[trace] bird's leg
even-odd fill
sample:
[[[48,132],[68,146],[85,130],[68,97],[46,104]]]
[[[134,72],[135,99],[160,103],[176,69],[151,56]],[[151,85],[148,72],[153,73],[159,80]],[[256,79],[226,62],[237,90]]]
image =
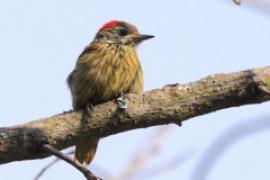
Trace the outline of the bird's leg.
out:
[[[93,111],[94,105],[92,103],[88,103],[86,106],[86,111],[88,116],[91,116],[91,112]]]
[[[119,97],[117,99],[118,108],[121,109],[126,109],[128,104],[128,100],[129,101],[126,95],[122,92],[121,92]]]

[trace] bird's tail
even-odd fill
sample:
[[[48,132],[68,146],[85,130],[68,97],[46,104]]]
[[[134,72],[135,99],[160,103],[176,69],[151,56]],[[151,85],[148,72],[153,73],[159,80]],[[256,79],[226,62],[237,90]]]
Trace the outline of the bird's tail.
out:
[[[75,156],[75,160],[79,162],[80,164],[84,165],[88,165],[93,159],[95,155],[98,144],[99,139],[92,139],[87,141],[82,139],[79,139],[76,145]]]

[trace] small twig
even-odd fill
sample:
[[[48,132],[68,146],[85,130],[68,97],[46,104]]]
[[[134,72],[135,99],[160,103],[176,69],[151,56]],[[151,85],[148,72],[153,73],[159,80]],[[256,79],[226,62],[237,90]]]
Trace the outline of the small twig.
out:
[[[60,160],[59,158],[55,158],[54,160],[49,163],[38,172],[40,173],[37,173],[37,174],[34,178],[33,180],[37,180],[50,168]],[[74,150],[70,151],[64,154],[69,155],[74,153]]]
[[[45,172],[46,171],[61,159],[57,158],[55,158],[53,161],[48,164],[43,168],[39,171],[39,173],[35,176],[33,180],[38,180]]]
[[[81,172],[83,173],[87,180],[101,180],[101,178],[96,177],[93,173],[83,166],[77,162],[72,160],[70,157],[59,151],[48,144],[44,144],[43,146],[42,144],[42,149],[48,152],[65,161],[73,166]]]

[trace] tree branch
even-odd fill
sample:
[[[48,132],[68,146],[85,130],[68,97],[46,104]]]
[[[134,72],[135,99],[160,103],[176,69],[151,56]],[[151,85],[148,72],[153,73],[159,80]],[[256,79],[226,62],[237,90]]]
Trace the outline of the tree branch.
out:
[[[90,138],[91,136],[104,137],[137,128],[144,128],[157,125],[173,123],[180,124],[185,120],[221,109],[249,104],[259,103],[270,100],[270,66],[267,67],[233,73],[212,75],[198,81],[182,85],[176,84],[168,85],[161,89],[152,90],[145,93],[142,98],[135,95],[129,95],[130,100],[128,109],[123,111],[119,111],[116,104],[112,101],[95,106],[90,118],[81,111],[75,112],[68,112],[16,126],[4,128],[0,128],[0,164],[21,160],[25,160],[43,158],[49,156],[49,153],[45,153],[39,149],[43,144],[47,144],[59,150],[72,146],[78,138]]]
[[[35,176],[33,180],[37,180],[41,178],[39,177],[42,177],[45,172],[59,161],[62,159],[56,158],[54,160],[49,163],[39,171],[37,175]],[[69,155],[74,154],[74,150],[72,150],[66,153],[65,154],[65,155]]]
[[[87,180],[101,180],[100,178],[96,177],[93,173],[76,161],[75,161],[68,156],[55,149],[51,146],[47,144],[43,144],[41,148],[45,151],[46,151],[52,154],[68,163],[74,167],[78,170],[85,176]]]

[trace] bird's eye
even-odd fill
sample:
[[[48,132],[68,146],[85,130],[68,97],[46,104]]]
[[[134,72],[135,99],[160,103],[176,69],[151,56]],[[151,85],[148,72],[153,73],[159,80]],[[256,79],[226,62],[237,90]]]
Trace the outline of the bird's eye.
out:
[[[128,33],[129,32],[125,29],[121,29],[119,32],[119,35],[122,36],[126,36]]]
[[[104,37],[104,35],[99,33],[96,35],[96,38],[100,38],[100,39]]]

